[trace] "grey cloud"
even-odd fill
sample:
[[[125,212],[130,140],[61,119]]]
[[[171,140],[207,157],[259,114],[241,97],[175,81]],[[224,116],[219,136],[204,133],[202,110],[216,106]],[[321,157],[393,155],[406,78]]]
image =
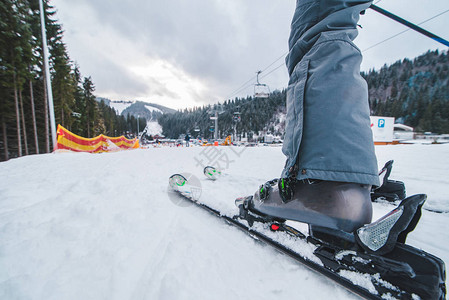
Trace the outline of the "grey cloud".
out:
[[[221,100],[254,76],[257,70],[263,69],[288,50],[287,45],[291,20],[295,5],[295,0],[233,0],[229,1],[217,0],[135,0],[131,1],[115,0],[80,0],[67,2],[59,0],[66,9],[78,5],[85,5],[93,11],[99,26],[106,26],[118,34],[120,39],[125,39],[133,44],[148,57],[163,59],[184,72],[191,78],[201,81],[209,90],[207,94],[195,94],[199,102]],[[427,38],[421,39],[417,32],[391,41],[366,52],[363,67],[367,69],[407,57],[413,58],[429,49],[433,49],[438,46]],[[417,23],[447,9],[447,0],[434,0],[431,6],[421,0],[399,0],[395,1],[382,1],[379,5],[412,21]],[[362,28],[356,43],[362,50],[393,34],[396,27],[383,17],[374,18],[372,12],[361,18]],[[119,90],[123,94],[131,90],[143,93],[147,92],[181,98],[156,80],[145,82],[120,68],[116,70],[126,77],[116,85],[110,84],[111,89]],[[271,89],[287,87],[288,76],[282,58],[265,73],[278,66],[282,66],[261,81],[269,85]],[[449,39],[449,29],[446,15],[427,23],[423,26]],[[103,75],[113,82],[110,77],[118,66],[109,66],[104,61],[101,67],[109,70],[93,78],[98,83]],[[71,19],[78,19],[78,23],[72,21],[72,26],[82,28],[82,16],[71,16]],[[252,87],[250,86],[237,96],[251,95]],[[404,28],[399,24],[398,31]],[[83,64],[81,70],[86,71]]]
[[[116,94],[126,93],[134,95],[145,95],[149,92],[146,83],[123,67],[117,65],[114,61],[110,60],[100,54],[91,56],[92,63],[85,64],[87,66],[81,65],[80,67],[84,75],[85,74],[90,74],[95,73],[94,83],[102,87],[102,90],[108,93],[118,93]]]
[[[178,94],[171,90],[167,88],[165,84],[162,83],[154,78],[149,78],[147,84],[149,85],[150,89],[152,95],[165,96],[175,99],[179,99],[180,97]]]
[[[100,21],[120,33],[125,38],[136,41],[136,44],[143,44],[143,48],[148,55],[165,59],[194,77],[198,78],[219,90],[229,93],[233,87],[237,87],[254,75],[257,70],[265,67],[286,50],[289,31],[290,18],[293,13],[293,4],[290,11],[285,5],[273,3],[269,0],[260,0],[256,2],[239,1],[238,17],[222,9],[217,1],[204,0],[181,1],[177,0],[155,1],[133,1],[127,2],[114,0],[106,1],[85,1],[96,13]],[[286,77],[282,85],[286,85]]]

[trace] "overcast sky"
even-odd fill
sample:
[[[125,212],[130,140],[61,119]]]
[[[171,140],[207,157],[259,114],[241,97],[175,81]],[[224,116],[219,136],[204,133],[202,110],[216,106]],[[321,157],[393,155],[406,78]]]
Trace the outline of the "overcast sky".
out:
[[[96,86],[96,95],[114,100],[139,100],[161,104],[175,109],[196,106],[253,94],[256,70],[263,70],[260,82],[268,85],[271,90],[285,88],[289,79],[283,59],[287,53],[291,19],[295,6],[296,0],[136,0],[129,1],[109,0],[52,0],[51,4],[57,9],[57,17],[65,32],[64,37],[71,59],[79,65],[83,76],[91,76]],[[361,70],[376,69],[406,57],[413,58],[430,50],[447,48],[420,34],[410,30],[374,47],[370,47],[402,31],[407,28],[369,9],[359,22],[362,27],[355,42],[365,55]],[[449,0],[376,0],[377,5],[409,21],[417,24],[449,9]],[[449,12],[420,25],[424,28],[444,38],[449,40]]]

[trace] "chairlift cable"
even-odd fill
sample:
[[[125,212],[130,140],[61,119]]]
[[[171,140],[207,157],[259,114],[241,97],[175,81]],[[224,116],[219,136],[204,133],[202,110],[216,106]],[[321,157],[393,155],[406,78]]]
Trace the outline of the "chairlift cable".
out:
[[[281,64],[274,69],[267,73],[266,73],[261,77],[260,78],[262,79],[266,77],[270,74],[272,73],[281,67],[285,65],[285,63],[283,63]]]
[[[385,16],[390,18],[408,27],[409,28],[394,35],[371,46],[361,51],[364,52],[394,38],[411,29],[415,30],[449,47],[449,42],[444,39],[433,34],[417,26],[425,23],[448,12],[449,12],[449,9],[421,22],[416,25],[401,18],[375,5],[383,0],[379,0],[374,4],[369,7]],[[240,87],[230,94],[226,99],[230,99],[241,91],[253,85],[252,83],[256,77],[254,75],[253,77],[240,86]],[[289,53],[287,52],[275,60],[265,68],[264,68],[262,72],[266,71],[268,69],[278,61]],[[284,62],[272,70],[266,73],[259,78],[263,79],[284,65]]]
[[[254,80],[256,77],[254,76],[252,77],[238,88],[231,93],[230,96],[226,97],[226,99],[230,99],[231,98],[235,95],[239,93],[240,91],[245,89],[253,85]],[[289,53],[287,52],[275,60],[261,71],[261,72],[265,72],[268,69],[278,61],[283,58]],[[260,78],[263,78],[267,75],[264,75],[264,76]],[[279,66],[275,68],[278,69],[280,66]],[[284,65],[284,63],[283,62],[281,66]],[[273,71],[271,71],[267,74],[269,74]]]
[[[225,99],[229,99],[233,97],[233,96],[237,94],[242,90],[254,84],[251,83],[254,81],[255,77],[254,75],[253,77],[243,84],[237,89],[233,92]]]
[[[264,72],[268,69],[278,61],[283,58],[285,58],[285,57],[288,53],[288,51],[285,53],[277,59],[274,61],[264,69],[260,72]]]
[[[407,29],[402,31],[388,38],[369,47],[361,51],[364,52],[372,48],[389,40],[413,28],[409,28]],[[449,9],[438,14],[419,23],[416,25],[421,25],[446,13],[449,12]],[[280,65],[274,69],[260,77],[262,79],[269,75],[276,70],[284,65],[285,64],[282,64]],[[380,0],[376,2],[376,4],[378,3],[383,0]],[[272,64],[270,66],[274,64],[272,62]]]
[[[239,93],[240,91],[245,89],[255,84],[253,84],[255,77],[256,79],[258,78],[254,76],[246,82],[240,86],[240,87],[230,94],[230,96],[226,97],[226,99],[230,99],[231,98],[235,95]],[[280,57],[274,61],[264,69],[260,72],[264,72],[282,58],[286,56],[289,53],[287,52]],[[263,75],[264,76],[258,77],[261,79],[265,78],[267,76],[281,67],[285,65],[285,63],[282,63],[274,69]]]

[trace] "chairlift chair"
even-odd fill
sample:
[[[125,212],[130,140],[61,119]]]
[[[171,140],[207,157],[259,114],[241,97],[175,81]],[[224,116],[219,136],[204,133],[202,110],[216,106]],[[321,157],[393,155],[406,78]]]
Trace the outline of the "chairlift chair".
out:
[[[267,84],[261,84],[259,81],[259,74],[263,71],[257,71],[256,74],[256,83],[254,86],[254,98],[268,98],[270,94],[270,90]]]

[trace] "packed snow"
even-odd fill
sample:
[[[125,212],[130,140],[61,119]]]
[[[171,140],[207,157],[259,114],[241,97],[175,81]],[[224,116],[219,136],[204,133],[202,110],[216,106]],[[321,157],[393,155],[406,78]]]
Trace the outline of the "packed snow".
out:
[[[145,108],[149,110],[151,112],[156,112],[163,113],[163,111],[151,105],[145,105]]]
[[[145,129],[147,135],[162,135],[162,126],[156,121],[147,121],[147,124]]]
[[[347,299],[358,298],[326,278],[312,271],[202,210],[184,201],[168,189],[168,177],[175,173],[190,173],[198,180],[201,191],[200,200],[230,214],[237,213],[234,203],[235,198],[253,193],[261,183],[279,176],[285,160],[280,147],[195,147],[187,148],[164,147],[98,154],[74,153],[59,153],[29,156],[0,163],[0,299]],[[375,147],[380,167],[389,159],[396,160],[390,178],[405,181],[408,195],[426,192],[428,199],[421,220],[414,232],[409,235],[408,243],[440,257],[449,264],[449,243],[446,230],[449,219],[449,200],[447,196],[449,183],[449,145],[396,145]],[[223,169],[223,175],[216,181],[207,180],[202,173],[205,165],[214,165]],[[374,220],[395,207],[388,203],[374,203]],[[436,213],[429,210],[439,210],[445,213]]]
[[[111,107],[115,109],[118,115],[120,115],[123,111],[134,103],[136,102],[134,101],[111,101],[110,104]]]

